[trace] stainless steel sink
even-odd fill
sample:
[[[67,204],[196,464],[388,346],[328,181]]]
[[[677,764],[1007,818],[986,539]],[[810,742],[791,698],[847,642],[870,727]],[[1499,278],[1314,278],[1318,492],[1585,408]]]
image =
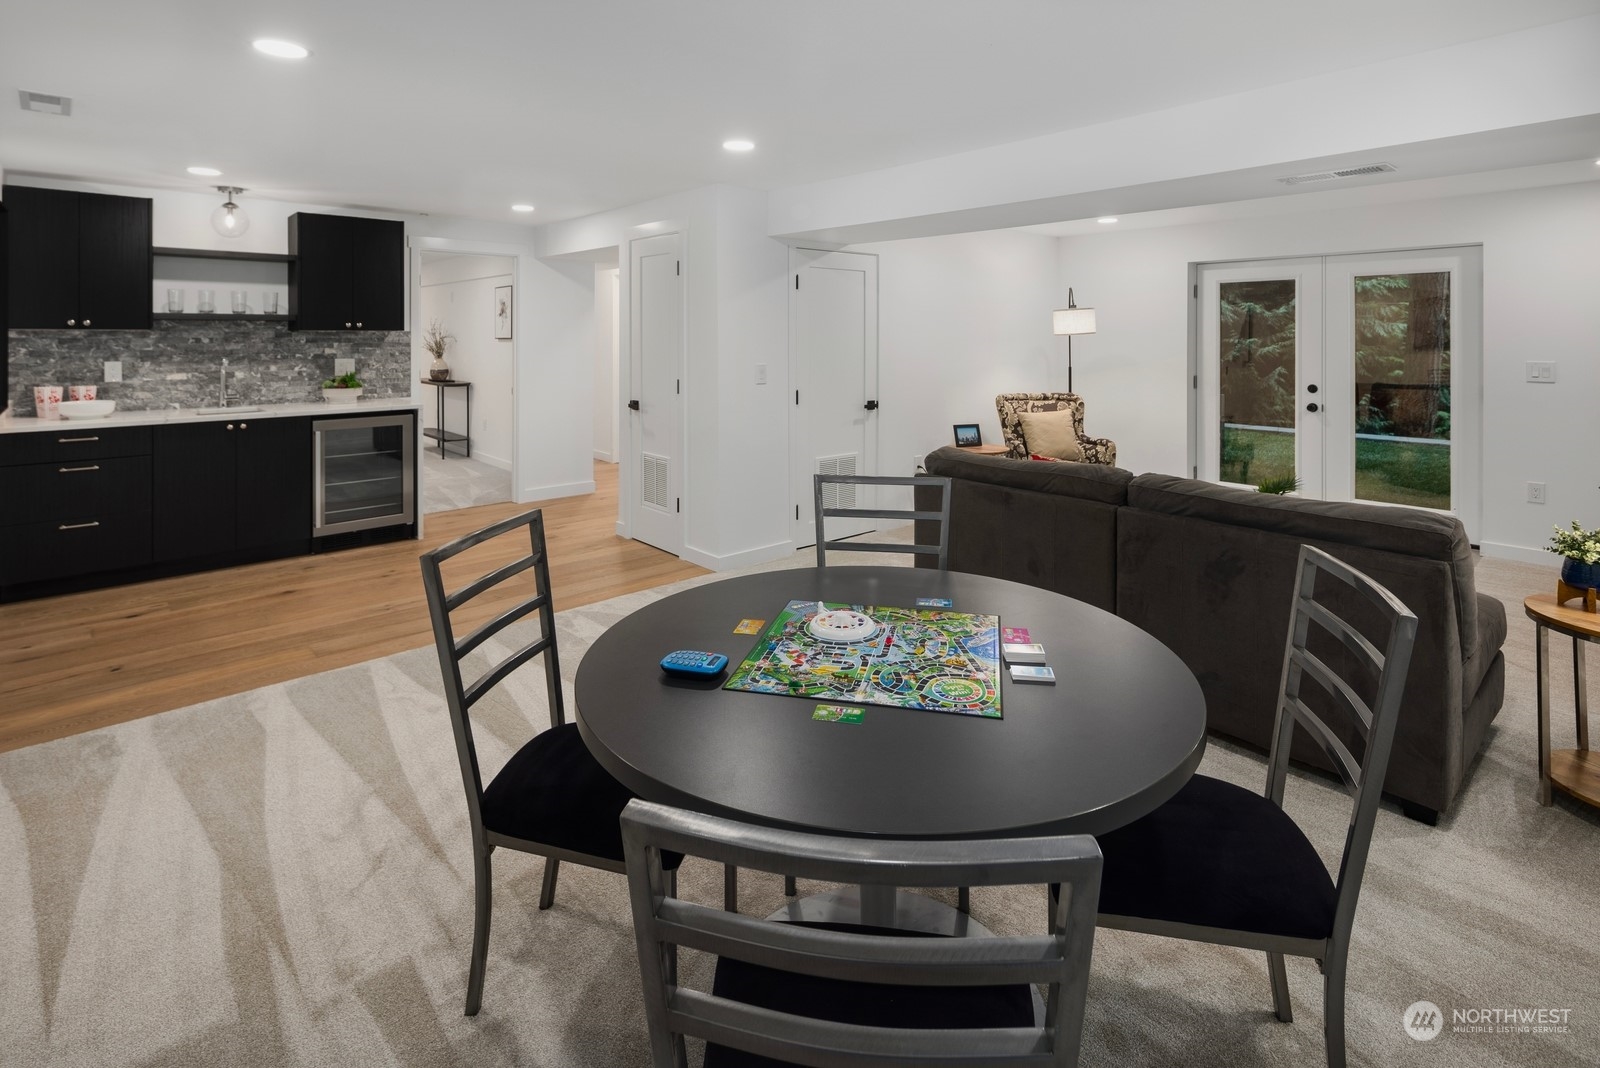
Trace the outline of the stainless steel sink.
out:
[[[201,408],[195,410],[196,414],[201,415],[242,414],[259,412],[264,410],[257,406],[242,406],[236,406]]]

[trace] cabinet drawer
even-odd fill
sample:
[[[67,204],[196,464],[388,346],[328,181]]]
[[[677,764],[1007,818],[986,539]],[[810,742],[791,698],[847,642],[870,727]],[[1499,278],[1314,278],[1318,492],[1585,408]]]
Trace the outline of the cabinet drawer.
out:
[[[120,569],[149,563],[151,558],[151,518],[148,509],[114,516],[108,515],[65,522],[50,522],[0,528],[0,585],[10,585]]]
[[[96,459],[85,459],[0,468],[0,527],[52,521],[75,520],[151,508],[151,460],[147,455]]]
[[[0,467],[40,463],[151,454],[151,426],[110,428],[65,423],[58,430],[24,432],[0,436]]]

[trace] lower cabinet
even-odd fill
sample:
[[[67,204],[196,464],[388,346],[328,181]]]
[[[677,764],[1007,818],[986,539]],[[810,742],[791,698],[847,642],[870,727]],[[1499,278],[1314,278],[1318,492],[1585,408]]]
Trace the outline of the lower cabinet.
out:
[[[236,421],[165,425],[154,428],[153,551],[157,563],[219,556],[238,551],[274,548],[305,551],[311,536],[312,465],[310,420],[306,418],[269,418],[252,420],[246,417]]]

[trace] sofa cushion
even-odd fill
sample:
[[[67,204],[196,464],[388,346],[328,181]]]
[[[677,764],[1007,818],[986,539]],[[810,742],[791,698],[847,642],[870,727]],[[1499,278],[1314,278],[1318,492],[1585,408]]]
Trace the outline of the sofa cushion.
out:
[[[1478,604],[1475,588],[1472,550],[1460,521],[1448,515],[1419,509],[1354,502],[1338,502],[1255,492],[1171,475],[1143,474],[1132,479],[1127,490],[1129,506],[1172,515],[1204,519],[1286,535],[1301,540],[1330,542],[1442,561],[1450,565],[1461,647],[1464,654],[1479,647]]]
[[[1075,424],[1071,411],[1055,411],[1051,412],[1022,412],[1018,414],[1025,446],[1028,451],[1064,460],[1077,461],[1082,459],[1083,453],[1078,441]]]
[[[1508,633],[1508,623],[1504,604],[1496,598],[1485,594],[1477,594],[1477,643],[1473,647],[1463,647],[1462,702],[1464,708],[1472,704],[1495,658],[1499,655]]]
[[[1127,488],[1134,476],[1128,471],[1107,465],[1066,462],[1050,464],[970,453],[947,445],[929,454],[924,463],[929,474],[992,484],[997,486],[1057,494],[1115,505],[1127,504]]]

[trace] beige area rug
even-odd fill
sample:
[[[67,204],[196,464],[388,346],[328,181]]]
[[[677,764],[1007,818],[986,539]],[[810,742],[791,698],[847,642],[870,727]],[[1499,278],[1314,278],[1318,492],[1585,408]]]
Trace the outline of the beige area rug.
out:
[[[496,854],[495,919],[482,1014],[461,1016],[471,929],[470,850],[461,787],[432,650],[419,650],[0,755],[0,1064],[20,1066],[240,1065],[645,1066],[648,1062],[628,906],[622,877],[565,865],[554,909],[536,911],[541,861],[506,851]],[[1439,828],[1422,827],[1387,807],[1380,815],[1349,974],[1349,1052],[1352,1065],[1596,1065],[1600,1054],[1600,817],[1574,802],[1537,806],[1531,629],[1519,598],[1551,583],[1554,569],[1484,562],[1479,587],[1508,600],[1508,699],[1463,797]],[[1321,1065],[1320,977],[1311,961],[1290,961],[1295,1023],[1273,1020],[1262,955],[1107,931],[1097,937],[1083,1062],[1092,1065]],[[537,670],[493,696],[482,709],[478,744],[486,767],[494,768],[546,720]],[[1340,842],[1347,806],[1328,782],[1298,775],[1290,785],[1290,809],[1331,857]],[[589,642],[657,590],[561,614],[560,639],[568,685]],[[1454,1010],[1566,1009],[1566,1033],[1450,1033]],[[1043,917],[1042,890],[976,890],[974,914],[999,931],[1035,930]],[[1264,773],[1260,756],[1214,742],[1202,770],[1255,787]],[[1422,999],[1444,1010],[1447,1033],[1423,1045],[1402,1032],[1404,1009]],[[741,908],[762,915],[783,902],[777,877],[745,873]],[[686,895],[713,905],[720,900],[720,870],[691,862],[681,878]],[[1557,666],[1556,694],[1570,694],[1570,669]],[[1571,716],[1562,713],[1557,744],[1571,744]]]

